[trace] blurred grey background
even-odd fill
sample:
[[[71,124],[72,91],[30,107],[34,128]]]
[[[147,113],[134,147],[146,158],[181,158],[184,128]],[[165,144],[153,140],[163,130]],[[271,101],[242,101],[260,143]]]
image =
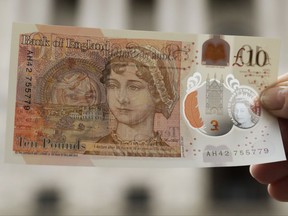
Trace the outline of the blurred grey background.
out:
[[[1,163],[0,168],[0,215],[270,215],[288,215],[288,203],[277,202],[268,197],[265,186],[259,184],[248,174],[249,167],[192,169],[182,168],[175,169],[163,168],[108,168],[33,166],[14,165]],[[288,1],[284,0],[273,1],[269,0],[0,0],[0,66],[1,70],[0,89],[0,115],[2,123],[0,126],[1,150],[5,144],[6,105],[8,100],[8,80],[12,22],[23,22],[62,25],[77,25],[81,26],[120,29],[171,31],[191,33],[209,33],[247,35],[277,37],[282,39],[280,66],[279,74],[287,71]],[[0,160],[3,161],[3,154],[0,154]]]

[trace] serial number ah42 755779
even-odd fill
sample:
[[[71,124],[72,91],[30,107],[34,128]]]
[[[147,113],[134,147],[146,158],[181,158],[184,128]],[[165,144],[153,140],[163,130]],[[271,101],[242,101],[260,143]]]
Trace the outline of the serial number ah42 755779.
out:
[[[209,157],[221,157],[238,156],[247,156],[260,155],[264,155],[269,153],[269,149],[267,148],[259,148],[257,149],[236,150],[231,150],[233,151],[227,150],[209,150],[205,151],[206,156]]]

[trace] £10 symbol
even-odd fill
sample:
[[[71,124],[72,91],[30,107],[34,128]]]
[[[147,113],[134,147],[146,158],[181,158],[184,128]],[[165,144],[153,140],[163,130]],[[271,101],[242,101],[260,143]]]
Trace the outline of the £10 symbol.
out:
[[[233,66],[237,65],[237,66],[241,67],[245,65],[248,66],[253,66],[258,65],[256,66],[262,67],[269,64],[270,65],[268,53],[259,46],[258,47],[257,45],[255,50],[249,45],[243,45],[238,51],[235,57],[235,61],[233,64]]]

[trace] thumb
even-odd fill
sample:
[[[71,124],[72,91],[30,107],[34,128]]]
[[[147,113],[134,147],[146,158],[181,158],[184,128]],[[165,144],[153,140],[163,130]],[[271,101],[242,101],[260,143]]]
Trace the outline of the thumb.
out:
[[[288,119],[288,86],[283,85],[278,85],[269,88],[263,91],[260,97],[260,101],[261,101],[263,107],[272,114],[277,117]]]

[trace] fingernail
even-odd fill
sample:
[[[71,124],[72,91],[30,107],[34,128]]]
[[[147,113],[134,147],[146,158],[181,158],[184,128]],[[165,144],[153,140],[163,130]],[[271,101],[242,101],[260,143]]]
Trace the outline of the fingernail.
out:
[[[254,165],[250,165],[249,170],[250,173],[253,178],[255,178],[254,175],[254,168],[255,166]]]
[[[268,109],[273,110],[281,110],[285,103],[285,96],[287,95],[288,98],[288,88],[286,87],[271,87],[273,88],[266,89],[262,94],[260,98],[260,100],[263,106]]]

